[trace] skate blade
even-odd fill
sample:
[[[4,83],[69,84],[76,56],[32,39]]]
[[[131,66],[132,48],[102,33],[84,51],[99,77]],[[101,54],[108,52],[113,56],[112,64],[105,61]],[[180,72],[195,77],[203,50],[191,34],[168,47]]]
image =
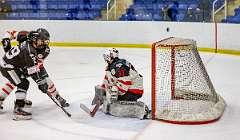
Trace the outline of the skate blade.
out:
[[[32,108],[32,105],[25,105],[24,108]]]
[[[24,108],[23,108],[25,111],[30,113],[31,111],[32,113],[32,107],[30,106],[24,106]]]
[[[4,110],[2,109],[0,109],[0,114],[3,114],[4,112]]]
[[[17,121],[24,120],[31,120],[32,118],[32,116],[27,116],[17,115],[13,115],[13,120]]]

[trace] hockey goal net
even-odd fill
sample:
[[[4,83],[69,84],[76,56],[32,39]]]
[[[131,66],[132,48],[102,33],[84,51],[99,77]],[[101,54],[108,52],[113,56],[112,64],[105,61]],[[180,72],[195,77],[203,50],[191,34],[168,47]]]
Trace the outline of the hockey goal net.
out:
[[[195,40],[177,38],[171,37],[157,42],[152,45],[152,118],[154,119],[177,124],[203,124],[213,122],[219,119],[222,115],[224,111],[225,107],[225,103],[223,99],[216,92],[206,70],[198,52]]]

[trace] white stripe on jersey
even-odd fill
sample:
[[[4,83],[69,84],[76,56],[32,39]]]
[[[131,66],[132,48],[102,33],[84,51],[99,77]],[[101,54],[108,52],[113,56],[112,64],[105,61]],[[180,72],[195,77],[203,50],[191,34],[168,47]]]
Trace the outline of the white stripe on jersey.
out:
[[[14,70],[10,70],[12,71],[7,71],[17,86],[19,83],[21,83],[21,81],[18,76]]]

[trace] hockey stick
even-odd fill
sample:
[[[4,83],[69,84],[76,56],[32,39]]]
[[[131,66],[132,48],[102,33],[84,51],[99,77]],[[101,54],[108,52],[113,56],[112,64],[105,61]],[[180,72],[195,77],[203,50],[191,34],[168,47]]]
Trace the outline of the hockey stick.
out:
[[[53,99],[51,95],[50,96],[48,92],[47,94],[57,106],[61,108],[64,113],[69,117],[71,117],[71,114],[65,110],[65,108],[60,105]]]
[[[82,109],[88,114],[92,117],[94,117],[99,108],[101,104],[99,100],[98,101],[97,99],[96,104],[95,106],[92,110],[91,112],[90,109],[83,104],[80,104],[80,108]]]

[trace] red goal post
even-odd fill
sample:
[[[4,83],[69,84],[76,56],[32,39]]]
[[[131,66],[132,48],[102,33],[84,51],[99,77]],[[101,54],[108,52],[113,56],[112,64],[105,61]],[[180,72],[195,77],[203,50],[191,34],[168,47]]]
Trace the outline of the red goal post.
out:
[[[201,124],[210,123],[218,120],[222,115],[224,111],[225,107],[225,102],[221,96],[217,94],[202,61],[197,49],[196,41],[187,39],[171,37],[160,41],[153,43],[152,48],[152,118],[155,120],[159,120],[171,123],[180,124]]]

